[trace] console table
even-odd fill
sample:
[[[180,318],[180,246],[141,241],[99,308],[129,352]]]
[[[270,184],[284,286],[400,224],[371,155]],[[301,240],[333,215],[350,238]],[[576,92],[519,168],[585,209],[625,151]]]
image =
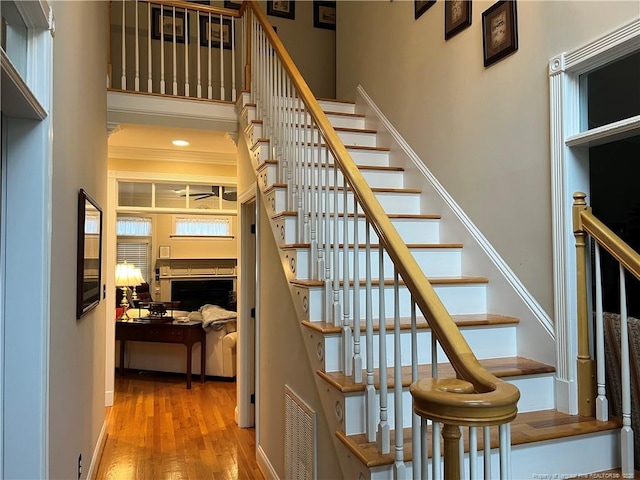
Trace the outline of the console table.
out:
[[[185,323],[177,323],[172,321],[162,322],[133,319],[128,321],[116,320],[116,340],[120,340],[120,363],[119,368],[120,374],[124,376],[124,361],[125,345],[127,341],[156,342],[185,344],[187,351],[187,389],[191,389],[192,355],[192,348],[193,344],[201,342],[201,382],[205,383],[206,337],[206,333],[202,326],[202,322],[192,321]]]

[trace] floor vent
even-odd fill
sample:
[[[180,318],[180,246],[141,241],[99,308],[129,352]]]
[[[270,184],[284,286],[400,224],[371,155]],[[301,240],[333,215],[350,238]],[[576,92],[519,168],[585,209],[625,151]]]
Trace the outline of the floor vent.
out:
[[[317,467],[316,414],[298,395],[285,384],[285,478],[300,480],[315,480],[317,476]]]

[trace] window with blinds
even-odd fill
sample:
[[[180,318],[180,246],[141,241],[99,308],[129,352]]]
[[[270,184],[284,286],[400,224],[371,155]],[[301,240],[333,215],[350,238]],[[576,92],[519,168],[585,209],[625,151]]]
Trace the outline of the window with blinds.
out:
[[[150,283],[151,273],[150,248],[150,243],[143,241],[134,242],[118,241],[117,246],[117,263],[122,263],[126,260],[128,264],[132,264],[139,268],[146,283]]]
[[[174,228],[175,235],[196,236],[231,236],[231,223],[229,218],[205,216],[207,217],[199,216],[201,217],[175,217]]]

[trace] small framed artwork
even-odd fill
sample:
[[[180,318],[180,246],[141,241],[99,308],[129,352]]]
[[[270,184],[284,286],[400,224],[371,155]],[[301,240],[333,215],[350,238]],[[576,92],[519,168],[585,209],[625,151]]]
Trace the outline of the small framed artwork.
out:
[[[159,246],[159,258],[162,259],[170,259],[171,252],[171,247],[168,245],[163,245]]]
[[[487,67],[500,60],[518,49],[517,28],[516,3],[514,0],[500,0],[482,13],[483,43],[483,52],[484,66]]]
[[[445,0],[445,40],[448,40],[471,25],[472,21],[471,12],[472,8],[472,4],[471,0]]]
[[[431,7],[437,2],[434,0],[414,0],[415,15],[415,19],[417,19]]]
[[[81,188],[78,195],[78,225],[77,248],[77,287],[76,320],[80,318],[99,304],[102,292],[101,283],[102,237],[102,208]]]
[[[222,38],[223,49],[232,49],[232,42],[231,19],[223,19],[221,26],[219,19],[213,19],[210,23],[208,17],[202,16],[200,18],[200,45],[208,48],[210,40],[212,48],[220,48],[220,42]]]
[[[161,9],[157,7],[152,7],[152,30],[151,35],[153,39],[162,39],[172,42],[174,41],[174,28],[175,30],[175,41],[178,43],[185,43],[185,34],[187,28],[184,10],[179,12],[176,8],[175,15],[173,8],[167,8]]]
[[[290,19],[295,19],[295,0],[267,0],[267,14],[273,16],[285,18]]]
[[[241,1],[224,0],[224,8],[232,9],[236,10],[240,10],[240,9],[242,5],[242,1]]]
[[[331,30],[335,30],[336,26],[336,2],[334,1],[314,0],[313,5],[313,9],[314,27],[327,29]]]

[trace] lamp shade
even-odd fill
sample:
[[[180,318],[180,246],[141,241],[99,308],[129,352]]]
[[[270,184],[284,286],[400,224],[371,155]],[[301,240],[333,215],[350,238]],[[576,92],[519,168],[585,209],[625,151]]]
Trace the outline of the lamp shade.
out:
[[[141,285],[144,281],[140,269],[136,267],[132,264],[129,264],[125,261],[124,263],[116,265],[115,280],[115,284],[117,287],[136,286]]]

